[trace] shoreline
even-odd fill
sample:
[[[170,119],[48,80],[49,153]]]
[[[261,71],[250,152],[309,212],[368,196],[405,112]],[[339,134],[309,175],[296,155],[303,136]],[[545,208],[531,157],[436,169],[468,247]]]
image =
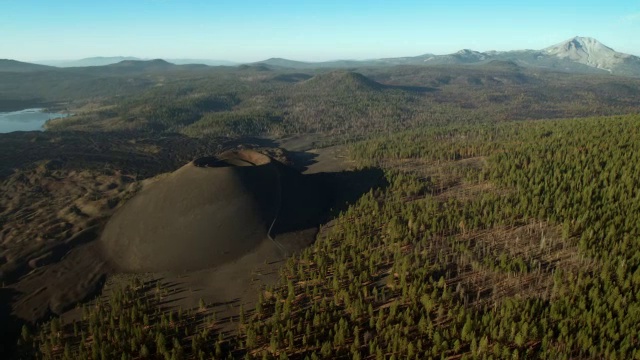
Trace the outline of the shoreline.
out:
[[[52,120],[69,117],[71,113],[67,111],[59,111],[38,107],[30,107],[14,111],[6,112],[0,111],[0,133],[10,133],[18,131],[46,131],[47,127],[46,124]]]
[[[39,109],[44,112],[70,113],[69,102],[56,102],[33,100],[0,100],[0,113],[8,113],[21,111],[26,110],[35,109]]]

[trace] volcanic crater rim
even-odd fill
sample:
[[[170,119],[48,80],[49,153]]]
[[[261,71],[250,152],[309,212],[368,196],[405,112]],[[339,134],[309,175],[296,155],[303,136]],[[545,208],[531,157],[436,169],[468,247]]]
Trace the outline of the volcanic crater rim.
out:
[[[216,156],[201,157],[192,161],[192,164],[197,167],[204,168],[217,168],[234,167],[257,166],[266,165],[272,162],[270,157],[256,151],[250,150],[242,150],[238,151],[228,151]]]

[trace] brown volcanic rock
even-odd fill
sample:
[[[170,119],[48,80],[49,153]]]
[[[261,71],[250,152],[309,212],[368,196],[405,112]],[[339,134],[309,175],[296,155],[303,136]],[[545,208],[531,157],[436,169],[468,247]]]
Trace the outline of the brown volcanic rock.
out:
[[[110,219],[101,236],[102,247],[107,258],[120,271],[180,271],[214,267],[234,260],[251,251],[267,238],[268,232],[276,219],[281,205],[281,166],[269,157],[253,151],[244,150],[224,153],[217,157],[197,159],[147,187],[130,200]]]

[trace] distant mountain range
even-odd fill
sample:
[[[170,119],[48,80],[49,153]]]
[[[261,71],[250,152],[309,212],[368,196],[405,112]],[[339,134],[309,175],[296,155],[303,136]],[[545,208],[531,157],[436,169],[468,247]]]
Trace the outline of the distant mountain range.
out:
[[[112,75],[127,75],[143,73],[159,73],[167,71],[185,71],[205,69],[209,68],[209,65],[199,64],[190,64],[180,65],[160,59],[148,60],[125,60],[105,65],[79,66],[69,67],[59,67],[29,63],[12,60],[0,59],[0,72],[15,73],[38,73],[40,72],[64,74],[87,74],[107,76]]]
[[[462,65],[483,64],[495,61],[504,61],[511,62],[519,66],[546,68],[563,71],[585,73],[609,73],[626,76],[640,76],[640,57],[617,52],[592,38],[586,37],[575,37],[561,43],[539,50],[492,51],[482,52],[464,49],[452,54],[442,55],[427,54],[411,57],[388,58],[357,61],[350,61],[344,60],[324,62],[303,62],[277,58],[268,59],[257,63],[277,67],[281,67],[298,69],[323,68],[342,68],[368,66],[412,65]]]
[[[100,66],[104,66],[109,65],[123,61],[134,60],[143,60],[135,57],[129,57],[117,56],[115,57],[94,57],[77,60],[61,60],[39,61],[34,63],[38,64],[59,67],[77,67]]]
[[[241,65],[245,67],[267,70],[271,68],[305,69],[324,68],[353,68],[374,66],[421,65],[465,65],[488,64],[493,62],[508,63],[515,66],[540,68],[577,73],[607,73],[624,76],[640,77],[640,57],[618,52],[592,38],[586,37],[575,37],[558,44],[539,50],[490,51],[480,52],[468,49],[464,49],[452,54],[442,55],[427,54],[411,57],[404,57],[363,60],[342,60],[322,62],[306,62],[277,58],[273,58],[258,62]],[[0,71],[11,72],[22,72],[54,70],[58,68],[73,68],[98,67],[112,73],[117,68],[129,71],[160,71],[171,68],[176,69],[174,65],[186,66],[180,69],[190,69],[199,66],[234,66],[239,64],[227,61],[196,59],[181,59],[151,60],[132,57],[96,57],[71,61],[51,61],[33,64],[9,60],[0,60]]]

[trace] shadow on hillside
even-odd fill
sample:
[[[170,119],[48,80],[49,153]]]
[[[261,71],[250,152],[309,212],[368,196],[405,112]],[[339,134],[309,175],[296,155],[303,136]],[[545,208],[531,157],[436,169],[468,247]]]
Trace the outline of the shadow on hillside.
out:
[[[0,326],[0,354],[8,355],[7,359],[18,358],[18,354],[16,352],[17,342],[20,335],[21,328],[24,323],[23,321],[15,317],[12,313],[12,304],[17,295],[17,294],[13,289],[7,288],[0,288],[0,323],[3,326]]]
[[[354,203],[363,195],[375,188],[385,188],[388,184],[381,169],[375,168],[369,168],[351,171],[328,172],[282,177],[283,194],[279,217],[274,227],[274,235],[313,228],[327,222]],[[296,154],[296,159],[304,161],[305,167],[315,162],[313,154],[305,153],[310,156]],[[298,162],[295,166],[299,169],[302,165]],[[288,171],[296,171],[292,169]]]
[[[302,173],[308,169],[313,164],[317,163],[318,154],[314,153],[299,151],[301,152],[288,152],[287,157],[293,162],[289,165],[297,170]]]

